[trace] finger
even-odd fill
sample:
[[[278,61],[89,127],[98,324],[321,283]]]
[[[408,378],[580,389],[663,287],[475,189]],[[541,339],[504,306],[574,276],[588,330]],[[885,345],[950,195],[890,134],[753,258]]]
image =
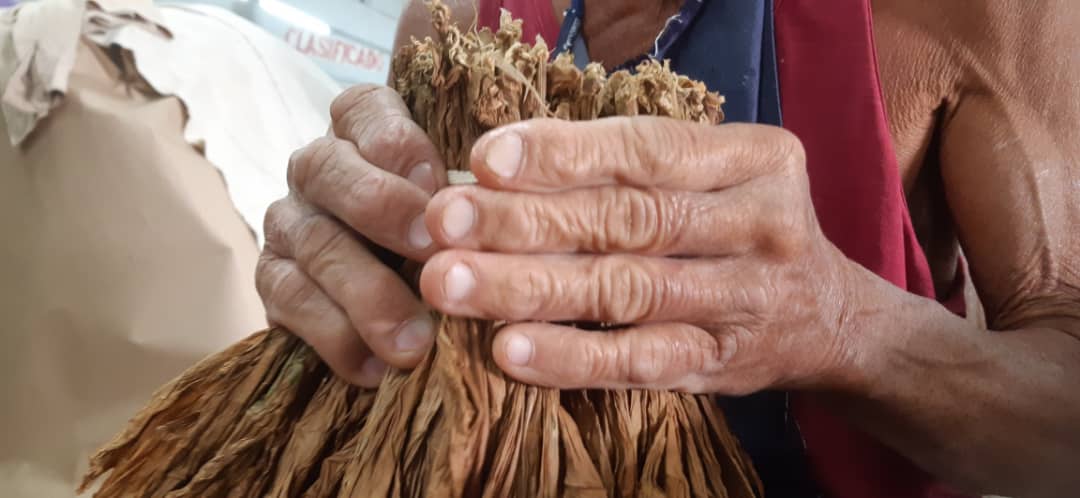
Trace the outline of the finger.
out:
[[[509,375],[525,383],[565,389],[653,389],[704,392],[709,387],[710,379],[722,370],[733,352],[719,339],[701,328],[679,323],[653,324],[608,331],[588,331],[564,326],[535,323],[507,325],[499,331],[493,343],[492,354],[498,366]]]
[[[547,192],[581,187],[617,184],[677,190],[708,191],[722,189],[789,168],[800,168],[804,163],[804,154],[799,141],[790,133],[780,128],[761,125],[735,124],[715,126],[657,117],[617,117],[590,121],[572,122],[550,119],[530,120],[501,127],[481,137],[472,149],[470,167],[481,184],[502,189]]]
[[[603,253],[626,252],[647,255],[728,255],[745,253],[755,248],[765,249],[791,234],[788,227],[798,222],[791,209],[786,209],[784,195],[770,195],[768,186],[734,188],[718,194],[611,186],[581,189],[547,194],[506,192],[474,186],[445,188],[433,198],[426,211],[428,231],[440,246],[506,253]]]
[[[337,303],[347,316],[350,324],[377,357],[396,367],[411,368],[425,355],[434,340],[434,325],[429,311],[419,300],[400,276],[375,258],[352,233],[330,217],[307,208],[288,198],[272,205],[267,214],[267,245],[281,257],[294,259],[299,269],[313,281],[333,303]]]
[[[320,138],[293,154],[289,161],[288,177],[291,190],[309,203],[331,214],[376,244],[398,254],[417,261],[425,261],[435,249],[424,222],[423,213],[430,196],[417,186],[402,178],[373,166],[358,154],[355,146],[345,140],[329,138]]]
[[[426,302],[447,314],[508,321],[585,321],[619,323],[636,323],[677,321],[698,323],[720,313],[757,313],[772,300],[771,290],[761,284],[768,279],[762,274],[764,266],[731,259],[710,260],[654,258],[631,255],[550,255],[528,256],[452,250],[439,253],[425,264],[419,285]]]
[[[269,321],[274,324],[283,326],[310,345],[338,376],[350,383],[366,387],[377,387],[386,369],[385,363],[375,358],[353,328],[347,316],[311,279],[307,278],[294,261],[282,258],[265,251],[259,260],[256,276],[257,289],[265,304]]]
[[[445,167],[435,147],[425,132],[411,119],[411,114],[397,92],[385,86],[362,84],[351,87],[334,100],[331,106],[331,115],[334,134],[355,144],[361,156],[376,167],[408,179],[430,194],[446,184]]]

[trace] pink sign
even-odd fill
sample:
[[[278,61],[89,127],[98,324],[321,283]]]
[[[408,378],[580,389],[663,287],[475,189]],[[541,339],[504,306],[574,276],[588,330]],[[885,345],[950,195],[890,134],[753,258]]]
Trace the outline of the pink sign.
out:
[[[382,71],[386,63],[386,55],[380,51],[367,47],[348,42],[331,36],[323,36],[291,27],[284,35],[285,41],[303,54],[338,64],[354,66],[368,71]]]

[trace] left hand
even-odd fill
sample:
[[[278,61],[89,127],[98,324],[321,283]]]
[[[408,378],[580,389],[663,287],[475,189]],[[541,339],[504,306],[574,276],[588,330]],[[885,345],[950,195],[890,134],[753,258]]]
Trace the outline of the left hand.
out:
[[[851,381],[851,373],[863,356],[848,326],[856,268],[822,235],[811,203],[803,149],[794,135],[775,127],[735,124],[708,126],[662,118],[638,117],[579,122],[534,120],[503,127],[482,137],[473,148],[471,166],[480,184],[443,189],[427,205],[426,224],[435,242],[447,249],[430,258],[420,278],[424,299],[444,313],[512,322],[501,330],[493,344],[495,360],[507,374],[527,383],[564,388],[642,388],[743,394],[771,387],[836,387]],[[597,333],[554,324],[547,321],[613,322],[632,326]]]

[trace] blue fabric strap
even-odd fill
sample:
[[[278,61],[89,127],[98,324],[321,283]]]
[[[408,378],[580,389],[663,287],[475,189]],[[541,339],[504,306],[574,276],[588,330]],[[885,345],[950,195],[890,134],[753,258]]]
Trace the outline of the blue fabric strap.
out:
[[[764,96],[774,93],[778,95],[775,68],[775,52],[772,48],[771,14],[766,22],[766,6],[771,13],[771,1],[759,0],[709,0],[703,6],[695,21],[687,28],[687,32],[671,50],[672,68],[679,73],[703,82],[712,90],[725,96],[724,112],[728,122],[742,122],[780,125],[779,99],[771,99]],[[764,36],[767,30],[770,36]]]

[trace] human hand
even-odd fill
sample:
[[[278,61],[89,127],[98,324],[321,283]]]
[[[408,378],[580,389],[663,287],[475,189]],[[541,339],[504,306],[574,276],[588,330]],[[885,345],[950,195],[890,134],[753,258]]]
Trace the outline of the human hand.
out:
[[[850,381],[851,367],[861,356],[848,325],[849,285],[860,273],[821,233],[811,202],[803,149],[794,136],[778,128],[753,125],[708,126],[662,118],[636,117],[573,123],[538,119],[511,125],[486,134],[474,147],[470,166],[480,185],[449,187],[435,195],[425,214],[429,231],[443,250],[429,259],[420,278],[424,300],[444,313],[509,321],[493,342],[494,356],[501,369],[524,382],[563,388],[648,388],[740,394],[777,386],[833,386]],[[612,322],[631,326],[611,331],[585,331],[544,321]]]
[[[388,364],[400,368],[414,367],[433,343],[434,327],[427,308],[394,269],[385,265],[375,253],[388,251],[415,261],[425,261],[435,250],[424,226],[423,213],[432,192],[446,183],[444,164],[425,133],[415,124],[397,93],[386,87],[363,85],[351,88],[336,99],[331,108],[332,128],[327,137],[316,140],[291,156],[288,171],[290,194],[269,207],[265,220],[266,243],[256,270],[257,285],[271,323],[283,325],[311,345],[338,375],[355,384],[377,386]]]

